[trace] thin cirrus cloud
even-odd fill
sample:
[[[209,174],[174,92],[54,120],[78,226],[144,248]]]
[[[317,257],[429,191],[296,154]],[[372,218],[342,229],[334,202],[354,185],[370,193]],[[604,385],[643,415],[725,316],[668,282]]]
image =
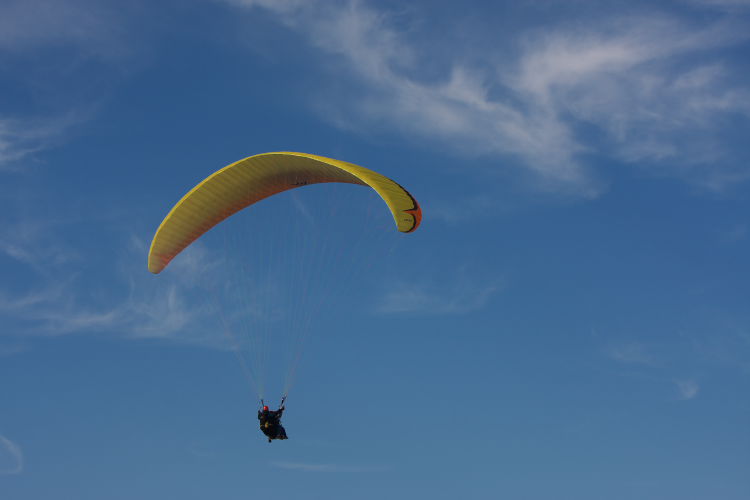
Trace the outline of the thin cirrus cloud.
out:
[[[497,36],[497,46],[518,46],[516,52],[499,64],[491,44],[484,55],[467,47],[461,57],[461,37],[455,36],[458,55],[446,62],[447,72],[442,78],[426,82],[414,78],[423,62],[448,57],[414,41],[414,33],[397,27],[389,13],[364,2],[273,2],[262,0],[227,0],[230,4],[244,8],[263,8],[277,15],[280,23],[303,34],[324,56],[340,62],[335,78],[349,81],[350,98],[326,99],[325,115],[342,127],[361,128],[380,124],[395,127],[415,137],[459,150],[513,158],[527,171],[534,173],[540,187],[592,196],[601,191],[600,182],[584,156],[594,154],[698,183],[708,189],[719,190],[748,178],[750,171],[735,165],[737,159],[723,129],[728,118],[747,120],[750,115],[750,95],[731,61],[730,51],[748,42],[744,23],[717,15],[712,21],[692,22],[688,11],[662,13],[658,9],[633,15],[614,14],[583,26],[575,20],[563,17],[543,29],[523,28]],[[480,64],[463,62],[484,57]]]
[[[66,226],[71,222],[51,215],[45,214],[44,216],[38,215],[33,218],[25,215],[8,222],[0,229],[0,256],[6,256],[32,269],[39,275],[48,275],[56,269],[67,263],[79,262],[83,259],[80,253],[68,245],[60,236],[59,227]],[[15,211],[22,212],[26,210],[25,205],[15,206],[11,205],[11,213]]]
[[[675,380],[674,382],[677,388],[679,394],[679,398],[683,400],[689,400],[694,398],[698,395],[700,388],[699,384],[693,380]]]
[[[112,48],[106,41],[112,40],[114,21],[114,16],[107,13],[100,3],[83,0],[70,0],[63,2],[52,0],[8,0],[0,4],[0,52],[21,52],[55,44],[76,44],[93,53],[111,53]]]
[[[619,362],[629,364],[637,364],[650,366],[654,366],[657,364],[655,356],[641,343],[635,342],[627,342],[610,346],[607,350],[607,354],[613,359]]]
[[[90,332],[104,332],[128,338],[166,338],[221,347],[223,340],[214,323],[209,323],[212,310],[194,277],[202,275],[199,271],[211,265],[200,245],[195,245],[185,252],[183,258],[173,263],[173,271],[157,279],[145,271],[144,256],[147,249],[146,244],[134,237],[117,263],[118,272],[105,289],[91,289],[92,284],[82,286],[81,266],[70,260],[57,261],[46,258],[46,253],[39,254],[7,243],[0,249],[37,273],[32,286],[26,293],[0,287],[0,318],[16,335],[51,336]],[[35,248],[35,237],[24,237],[24,244]]]
[[[618,363],[628,365],[639,366],[662,380],[672,378],[667,374],[669,364],[664,362],[657,356],[645,345],[639,342],[632,341],[630,342],[623,342],[610,346],[606,351],[607,356]],[[700,389],[699,383],[692,379],[671,379],[677,391],[679,400],[691,400],[698,396]]]
[[[6,169],[14,162],[35,151],[41,149],[45,133],[41,134],[24,124],[16,120],[4,119],[0,118],[0,169]]]
[[[23,324],[22,331],[40,335],[59,335],[77,331],[108,327],[116,322],[118,315],[117,308],[102,308],[82,306],[75,290],[79,272],[78,266],[83,260],[79,253],[68,245],[61,236],[61,232],[53,220],[20,218],[0,233],[0,256],[16,260],[15,270],[24,277],[14,289],[8,279],[0,288],[0,317],[4,317],[7,329],[11,321]]]
[[[610,154],[629,163],[650,165],[655,169],[671,169],[671,173],[694,179],[709,188],[720,189],[726,183],[748,177],[748,171],[734,170],[720,163],[728,158],[729,145],[714,137],[724,118],[750,115],[750,95],[735,78],[727,64],[705,57],[744,41],[734,23],[728,22],[692,29],[672,19],[637,19],[613,28],[612,32],[583,34],[555,33],[534,44],[523,59],[520,73],[510,80],[513,87],[529,96],[549,116],[571,115],[581,122],[594,125],[605,134]]]
[[[57,144],[68,130],[73,126],[85,120],[82,113],[70,113],[63,115],[51,117],[40,120],[25,118],[8,118],[0,115],[0,172],[19,170],[18,161],[28,156]]]
[[[11,294],[6,291],[0,291],[0,317],[4,317],[6,324],[15,323],[14,332],[44,336],[53,336],[95,330],[108,330],[117,325],[122,325],[125,311],[119,307],[101,309],[80,303],[81,299],[76,295],[73,281],[66,283],[43,283],[36,289],[23,295]]]
[[[0,475],[15,475],[23,472],[23,454],[20,446],[4,436],[0,435]]]
[[[464,276],[460,276],[456,278],[438,283],[431,282],[411,283],[402,282],[394,284],[381,298],[376,308],[376,312],[383,314],[418,314],[443,315],[464,314],[481,309],[487,305],[495,293],[501,288],[497,283],[482,281],[473,281]]]
[[[73,127],[92,118],[97,92],[85,91],[85,98],[75,97],[81,90],[101,80],[104,68],[117,71],[127,53],[121,19],[105,5],[87,0],[74,0],[63,2],[51,0],[11,0],[0,3],[0,62],[10,68],[20,63],[22,71],[7,70],[3,75],[6,83],[16,86],[20,94],[27,95],[29,103],[22,112],[4,108],[0,115],[0,171],[17,170],[21,168],[21,161],[33,154],[59,144]],[[50,88],[49,81],[56,84]]]

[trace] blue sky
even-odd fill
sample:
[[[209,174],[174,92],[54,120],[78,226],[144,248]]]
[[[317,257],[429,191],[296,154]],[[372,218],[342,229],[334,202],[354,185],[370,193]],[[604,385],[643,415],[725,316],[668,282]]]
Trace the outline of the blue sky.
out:
[[[0,4],[0,494],[5,499],[243,498],[272,494],[282,498],[744,499],[750,497],[750,308],[750,224],[750,66],[750,3],[740,0],[640,2],[403,2],[259,0],[127,2],[12,0]],[[423,206],[423,226],[410,236],[396,233],[380,200],[358,187],[310,187],[269,200],[188,249],[159,277],[146,271],[147,244],[167,211],[192,185],[226,164],[256,153],[281,150],[308,152],[350,161],[379,171],[407,187]],[[286,337],[298,324],[274,315],[290,302],[312,321],[285,418],[290,441],[268,445],[257,430],[255,397],[219,318],[243,315],[215,284],[231,278],[238,251],[261,271],[240,284],[264,313],[272,339]],[[319,266],[309,249],[335,253],[336,260]],[[325,223],[347,207],[346,231]],[[269,398],[282,382],[269,375]],[[252,341],[237,333],[243,356]],[[304,296],[328,301],[310,308]],[[311,280],[301,300],[299,280]],[[274,213],[286,231],[274,230]]]

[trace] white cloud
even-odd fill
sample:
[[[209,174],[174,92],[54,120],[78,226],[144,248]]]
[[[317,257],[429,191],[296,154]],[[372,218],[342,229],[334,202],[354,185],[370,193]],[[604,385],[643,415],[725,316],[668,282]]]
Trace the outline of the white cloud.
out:
[[[78,253],[67,246],[57,237],[57,229],[72,222],[52,213],[39,214],[32,217],[24,213],[27,207],[23,206],[12,206],[8,209],[24,214],[17,217],[15,221],[9,219],[0,229],[0,251],[8,256],[37,269],[44,265],[56,265],[80,259]]]
[[[11,343],[9,344],[0,344],[0,357],[8,357],[13,356],[27,351],[31,348],[28,344],[20,343]]]
[[[36,287],[24,293],[0,289],[0,316],[6,319],[1,334],[50,336],[91,332],[108,332],[134,338],[173,338],[190,342],[207,343],[218,346],[224,342],[215,321],[207,321],[213,311],[206,296],[206,285],[199,280],[213,263],[206,256],[200,244],[191,245],[163,276],[155,277],[145,270],[144,257],[148,249],[141,240],[133,239],[119,264],[120,275],[112,277],[106,289],[91,289],[91,284],[82,288],[79,267],[72,265],[70,260],[44,259],[23,251],[21,261],[37,272]],[[31,248],[45,248],[40,239],[51,235],[32,231],[22,239]],[[5,247],[11,246],[6,240]]]
[[[23,472],[23,456],[21,448],[15,443],[0,434],[0,475],[15,475]]]
[[[382,297],[376,309],[377,313],[396,314],[411,313],[436,315],[453,314],[462,314],[478,310],[484,307],[501,287],[497,282],[489,282],[486,278],[474,279],[463,272],[456,277],[439,280],[431,280],[419,282],[396,282]]]
[[[592,20],[586,27],[564,20],[541,31],[518,31],[509,38],[497,38],[498,45],[510,46],[521,41],[519,52],[501,64],[495,63],[495,47],[488,45],[485,55],[467,48],[447,64],[450,70],[441,79],[425,82],[412,77],[425,62],[448,57],[407,39],[407,31],[398,29],[389,14],[363,2],[270,2],[234,0],[231,4],[265,8],[279,15],[281,23],[306,35],[313,45],[339,61],[334,81],[345,80],[347,88],[333,99],[329,95],[318,109],[339,126],[355,128],[379,124],[465,152],[517,158],[527,170],[535,174],[542,187],[573,191],[590,197],[601,188],[580,155],[584,153],[599,153],[698,182],[713,190],[745,180],[750,174],[746,169],[731,167],[720,129],[723,117],[750,114],[750,96],[731,67],[722,60],[720,51],[748,40],[744,23],[719,20],[695,26],[676,17],[657,14]],[[591,125],[603,135],[594,140],[577,129]],[[483,64],[465,62],[484,58]]]
[[[750,7],[750,0],[691,0],[695,4],[713,8],[725,8],[729,9],[740,8],[745,8]]]
[[[116,306],[113,308],[101,310],[81,305],[74,291],[73,280],[66,283],[50,283],[24,295],[13,295],[6,291],[0,291],[0,313],[7,318],[13,318],[22,322],[26,325],[21,331],[38,335],[52,336],[101,329],[109,329],[133,320],[126,320],[125,308]],[[1,333],[12,333],[10,325],[6,323]]]
[[[109,57],[115,50],[115,44],[112,43],[117,31],[114,15],[107,12],[102,3],[83,0],[68,0],[64,2],[53,0],[6,0],[0,4],[0,52],[15,52],[31,50],[46,46],[65,44],[74,44],[88,53]]]
[[[0,117],[0,171],[7,170],[12,170],[15,165],[17,169],[18,162],[29,155],[57,144],[65,132],[76,124],[81,122],[84,118],[77,118],[73,114],[50,118],[43,120],[21,120]]]
[[[729,244],[740,242],[748,238],[748,225],[743,223],[733,225],[730,229],[724,229],[720,234],[720,240],[722,243]]]
[[[700,387],[694,380],[674,380],[675,383],[679,392],[679,398],[685,400],[689,400],[695,398],[698,394]]]
[[[26,97],[24,109],[13,113],[4,108],[0,116],[0,170],[19,169],[22,163],[35,153],[58,145],[71,128],[89,119],[101,93],[100,90],[85,92],[85,99],[73,97],[81,94],[81,88],[93,87],[104,78],[104,74],[124,70],[122,63],[129,51],[129,44],[122,43],[126,32],[122,27],[124,17],[121,7],[117,13],[103,3],[86,0],[70,0],[63,2],[52,0],[6,0],[0,3],[0,62],[6,70],[3,74],[4,85],[14,86]]]
[[[750,113],[750,93],[731,81],[728,70],[721,62],[700,63],[709,52],[737,42],[737,31],[733,25],[716,24],[694,29],[674,21],[635,19],[604,33],[554,33],[530,45],[522,56],[520,74],[511,81],[511,86],[541,105],[558,121],[565,113],[581,122],[592,124],[605,132],[615,155],[632,163],[675,163],[675,174],[700,177],[707,186],[719,187],[725,182],[738,181],[721,177],[727,173],[717,168],[716,162],[722,159],[724,145],[712,137],[721,116]],[[672,69],[680,65],[685,69]]]
[[[48,288],[48,289],[36,291],[19,296],[9,296],[9,294],[0,295],[0,312],[12,312],[22,311],[46,302],[59,299],[62,295],[62,290],[58,288]]]
[[[653,354],[651,354],[643,344],[636,342],[628,342],[611,346],[607,351],[608,355],[613,359],[622,363],[647,365],[652,366],[656,364],[656,360]]]
[[[672,383],[677,392],[677,397],[682,400],[689,400],[697,397],[701,387],[694,379],[684,378],[676,378],[674,374],[678,367],[693,366],[697,363],[705,363],[707,359],[705,352],[701,352],[703,348],[695,350],[694,340],[690,339],[688,343],[682,345],[678,342],[670,342],[668,351],[662,350],[661,356],[656,356],[657,344],[648,345],[637,341],[628,341],[610,345],[605,351],[607,356],[621,364],[630,365],[629,376],[634,372],[641,377],[646,377],[658,382],[660,386],[664,386],[666,382]],[[714,334],[711,341],[718,341],[720,336]],[[722,364],[726,365],[726,360],[721,360]],[[727,341],[726,337],[721,343],[722,344]],[[698,354],[698,359],[694,358]]]
[[[253,7],[255,6],[269,9],[279,13],[291,12],[303,7],[307,4],[315,3],[316,0],[227,0],[227,2],[236,5],[246,7]]]

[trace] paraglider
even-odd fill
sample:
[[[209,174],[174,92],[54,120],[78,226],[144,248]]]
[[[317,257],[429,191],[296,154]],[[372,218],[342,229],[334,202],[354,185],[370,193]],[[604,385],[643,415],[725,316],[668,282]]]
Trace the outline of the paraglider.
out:
[[[338,160],[310,154],[290,152],[274,152],[252,156],[231,164],[213,173],[193,188],[169,211],[154,235],[148,255],[148,268],[151,273],[160,274],[175,257],[212,228],[232,215],[265,199],[286,191],[313,184],[328,183],[340,183],[357,184],[371,188],[381,197],[390,211],[399,232],[408,233],[415,231],[421,222],[421,208],[409,192],[392,180],[376,172],[357,165]],[[280,423],[284,408],[285,395],[278,410],[272,411],[264,404],[258,414],[261,430],[270,441],[287,439],[286,431]],[[269,222],[271,234],[252,234],[253,238],[273,242],[276,230],[281,228],[272,214],[263,220]],[[264,367],[245,366],[244,360],[239,359],[252,379]],[[246,300],[245,305],[230,312],[235,316],[250,315]],[[267,343],[265,336],[261,342],[253,343],[250,350],[264,348]],[[262,402],[262,384],[255,382],[256,390]],[[331,225],[342,224],[342,218],[331,218]],[[262,351],[258,357],[261,361],[265,359]],[[230,272],[237,277],[241,273]],[[238,348],[235,353],[241,358]],[[299,355],[291,357],[299,360]]]
[[[270,444],[274,439],[283,440],[288,439],[286,432],[281,423],[281,418],[285,409],[284,403],[286,398],[285,395],[282,399],[278,410],[272,411],[261,399],[262,409],[258,411],[258,418],[260,426],[260,430],[266,435]]]

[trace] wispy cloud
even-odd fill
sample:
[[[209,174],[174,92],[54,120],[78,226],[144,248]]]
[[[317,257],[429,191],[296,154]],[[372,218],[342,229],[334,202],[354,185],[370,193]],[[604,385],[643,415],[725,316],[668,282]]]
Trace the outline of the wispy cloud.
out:
[[[15,475],[23,472],[23,454],[21,449],[18,445],[0,434],[0,475]]]
[[[54,215],[41,215],[30,217],[24,215],[19,217],[14,221],[9,219],[0,230],[0,254],[11,258],[31,268],[39,274],[49,273],[51,269],[71,262],[80,261],[81,256],[58,236],[54,228],[66,225],[66,221],[62,220]],[[17,206],[11,208],[17,211]]]
[[[593,196],[601,188],[583,155],[595,153],[695,181],[712,190],[746,180],[750,172],[733,164],[720,131],[726,117],[750,115],[750,96],[731,63],[722,58],[722,50],[747,42],[746,23],[719,18],[697,25],[657,10],[645,15],[612,15],[589,23],[584,27],[568,18],[542,30],[519,30],[496,40],[497,45],[520,47],[506,61],[498,64],[492,44],[483,55],[468,46],[463,51],[457,36],[454,56],[438,53],[415,41],[391,13],[364,2],[275,2],[252,0],[230,0],[233,5],[265,8],[279,15],[279,22],[306,35],[311,44],[340,64],[334,79],[355,82],[333,100],[328,95],[320,111],[340,126],[356,128],[384,125],[453,149],[516,159],[526,170],[534,173],[542,187]],[[447,73],[430,81],[416,79],[422,65],[435,60],[446,61]],[[597,129],[598,135],[581,131]]]
[[[121,315],[119,306],[109,307],[83,306],[75,285],[81,280],[80,266],[85,260],[61,235],[71,223],[54,216],[33,218],[21,216],[0,230],[0,254],[17,261],[15,267],[20,278],[14,281],[21,283],[14,286],[11,280],[4,282],[0,291],[0,315],[23,324],[20,331],[41,335],[56,335],[108,327],[117,323]],[[11,333],[11,322],[5,321],[1,333]]]
[[[302,463],[296,462],[271,462],[272,466],[283,469],[310,472],[326,472],[330,473],[343,472],[378,472],[388,470],[388,467],[384,466],[361,466],[351,465],[329,464]]]
[[[73,127],[91,118],[100,91],[92,91],[95,83],[106,79],[104,75],[122,70],[122,63],[129,50],[123,41],[126,31],[122,29],[122,12],[117,15],[106,5],[88,0],[73,0],[62,2],[51,0],[10,0],[0,3],[0,63],[9,69],[20,65],[25,69],[3,71],[4,84],[27,97],[23,108],[14,111],[4,108],[0,115],[0,170],[20,170],[23,162],[35,153],[59,145]],[[30,69],[22,65],[33,60]],[[86,89],[84,98],[80,96],[82,87]]]
[[[750,0],[690,0],[697,5],[701,5],[712,8],[716,8],[741,9],[746,9],[750,8]]]
[[[696,381],[692,380],[674,380],[675,384],[679,393],[680,399],[685,400],[689,400],[694,398],[699,394],[700,387]]]
[[[723,160],[725,145],[714,138],[722,116],[747,115],[750,111],[750,94],[732,78],[730,70],[721,60],[707,59],[704,54],[738,43],[738,27],[731,23],[719,23],[695,28],[671,19],[628,19],[612,24],[608,32],[555,32],[531,44],[522,55],[519,74],[510,80],[511,86],[534,101],[544,113],[564,124],[561,116],[567,114],[580,122],[594,125],[605,133],[612,152],[622,160],[636,164],[650,164],[656,168],[673,168],[672,173],[689,177],[699,176],[707,187],[720,188],[723,183],[743,179],[749,172],[735,172],[718,169],[717,162]]]
[[[656,345],[635,341],[621,342],[610,344],[605,350],[606,356],[620,364],[629,365],[630,370],[627,376],[632,376],[634,371],[640,377],[646,377],[651,380],[657,381],[660,387],[664,386],[667,382],[671,383],[678,393],[678,398],[682,400],[689,400],[697,397],[700,390],[700,386],[697,381],[691,378],[678,378],[673,375],[677,369],[690,369],[699,363],[705,363],[706,359],[695,359],[696,357],[705,358],[705,353],[696,352],[694,347],[689,347],[690,341],[682,345],[671,341],[669,351],[663,351],[658,355]]]
[[[98,254],[77,252],[76,243],[68,237],[70,227],[77,227],[81,220],[47,225],[20,217],[6,232],[0,232],[0,259],[5,256],[15,260],[13,278],[0,284],[0,335],[43,337],[91,333],[141,339],[166,339],[224,349],[242,350],[258,339],[247,332],[248,327],[275,328],[283,318],[288,318],[286,304],[299,298],[288,292],[274,273],[285,271],[285,262],[243,281],[237,278],[238,266],[226,265],[236,257],[229,250],[209,252],[200,240],[182,252],[159,277],[147,272],[145,262],[149,246],[141,237],[132,236],[128,241],[113,243],[112,248]],[[92,221],[87,217],[86,224],[91,232]],[[226,279],[231,272],[236,278]],[[111,219],[103,222],[111,226]]]
[[[41,145],[46,134],[40,133],[21,124],[16,121],[0,118],[0,169],[7,168],[8,165],[41,148]]]
[[[91,114],[80,111],[75,112],[71,111],[54,116],[47,116],[43,119],[35,118],[12,118],[0,116],[0,171],[16,171],[21,169],[20,161],[30,155],[57,145],[64,139],[66,133],[72,128],[88,119]]]
[[[475,278],[468,275],[465,271],[461,271],[456,277],[445,277],[441,280],[428,280],[420,282],[395,282],[383,296],[375,311],[385,314],[401,314],[408,313],[438,315],[455,314],[462,314],[478,310],[486,306],[494,294],[501,289],[500,281],[490,281],[486,278]]]
[[[83,120],[75,120],[65,117],[48,117],[44,118],[45,125],[41,126],[34,122],[39,120],[25,120],[0,117],[0,171],[17,171],[21,169],[20,161],[33,154],[59,144],[71,127]]]
[[[114,13],[109,11],[105,4],[88,0],[70,0],[63,2],[52,0],[6,0],[0,6],[0,52],[17,52],[33,50],[53,45],[67,44],[74,45],[90,54],[96,54],[101,57],[111,57],[121,46],[114,41],[120,33]]]
[[[133,338],[174,338],[190,342],[222,344],[223,340],[221,333],[216,333],[218,325],[207,321],[213,311],[205,296],[207,288],[198,279],[212,263],[206,256],[200,244],[194,245],[173,263],[173,268],[157,279],[145,271],[144,257],[148,245],[134,237],[120,258],[119,274],[111,277],[105,290],[91,290],[92,283],[82,286],[80,268],[75,261],[38,258],[31,252],[23,252],[19,261],[36,271],[38,276],[30,282],[37,284],[31,290],[23,293],[0,289],[0,316],[5,318],[2,334],[49,336],[91,332],[105,332]],[[24,240],[30,248],[43,247],[30,236]],[[17,252],[8,252],[6,240],[6,252],[18,258]]]
[[[743,223],[738,224],[734,224],[731,228],[723,230],[720,235],[720,240],[722,243],[729,244],[737,243],[745,240],[748,236],[748,225]]]
[[[15,342],[7,344],[0,344],[0,357],[7,357],[22,353],[28,351],[30,347],[28,344]]]
[[[631,364],[639,364],[653,366],[657,363],[654,355],[650,353],[644,344],[637,342],[627,342],[610,346],[607,350],[607,354],[613,359],[619,362]]]

